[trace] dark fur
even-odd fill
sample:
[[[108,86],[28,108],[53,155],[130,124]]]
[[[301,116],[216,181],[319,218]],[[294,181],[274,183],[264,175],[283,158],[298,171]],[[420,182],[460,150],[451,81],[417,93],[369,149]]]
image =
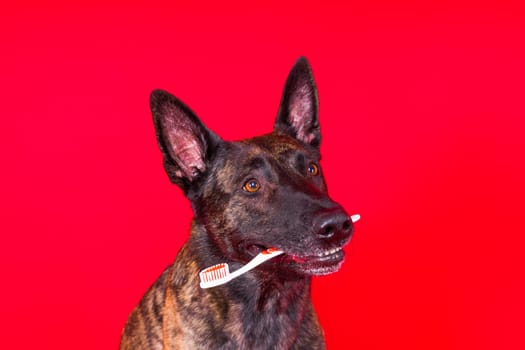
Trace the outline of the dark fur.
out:
[[[353,226],[345,211],[329,198],[322,174],[315,171],[320,159],[319,148],[321,138],[318,120],[318,102],[316,88],[308,62],[302,57],[294,66],[287,80],[273,133],[237,142],[225,142],[203,125],[190,109],[172,95],[162,91],[152,92],[151,104],[159,145],[164,157],[164,166],[171,180],[182,188],[192,204],[195,215],[189,240],[182,248],[173,264],[165,270],[130,315],[122,336],[120,349],[325,349],[324,338],[311,302],[310,293],[311,276],[332,273],[340,268],[345,254],[340,250],[322,258],[322,254],[345,245],[352,234]],[[204,290],[199,287],[199,270],[226,261],[232,271],[246,263],[264,247],[275,247],[286,252],[225,285]],[[247,192],[242,186],[250,179],[257,179],[261,189],[254,193]]]

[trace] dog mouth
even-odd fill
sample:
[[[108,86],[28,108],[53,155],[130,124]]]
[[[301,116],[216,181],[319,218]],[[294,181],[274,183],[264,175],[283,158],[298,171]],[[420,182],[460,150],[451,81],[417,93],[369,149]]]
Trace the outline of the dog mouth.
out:
[[[279,266],[285,266],[304,274],[314,276],[318,276],[327,275],[339,271],[345,259],[345,254],[342,247],[338,247],[327,249],[320,249],[313,252],[305,253],[294,253],[287,250],[276,247],[277,249],[285,251],[283,252],[285,253],[271,260]],[[267,246],[259,244],[246,244],[243,249],[250,259],[269,248]]]
[[[317,251],[313,254],[305,255],[287,254],[283,256],[283,261],[289,261],[293,264],[295,264],[300,271],[308,275],[316,276],[327,275],[339,271],[345,259],[345,254],[341,247]]]
[[[253,258],[260,253],[269,248],[265,246],[260,244],[247,244],[243,249],[247,255],[251,258]]]

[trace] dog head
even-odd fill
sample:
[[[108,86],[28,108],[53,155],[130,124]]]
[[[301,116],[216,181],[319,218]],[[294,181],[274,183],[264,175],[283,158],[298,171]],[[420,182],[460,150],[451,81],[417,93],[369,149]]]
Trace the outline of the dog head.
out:
[[[293,67],[286,82],[273,133],[235,142],[224,141],[205,126],[185,104],[167,92],[156,90],[151,94],[151,106],[159,145],[163,155],[165,168],[171,181],[181,187],[192,203],[196,223],[205,227],[209,239],[226,261],[247,262],[265,248],[274,247],[286,252],[268,266],[302,275],[322,275],[338,271],[344,259],[342,248],[349,240],[353,231],[352,221],[342,207],[330,199],[319,162],[321,137],[318,119],[318,102],[317,91],[310,67],[306,59],[300,58]]]

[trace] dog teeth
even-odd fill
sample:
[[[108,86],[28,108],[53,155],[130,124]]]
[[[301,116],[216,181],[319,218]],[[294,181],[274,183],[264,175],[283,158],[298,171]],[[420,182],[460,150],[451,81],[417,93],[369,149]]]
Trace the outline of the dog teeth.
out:
[[[322,257],[331,255],[336,253],[340,251],[342,249],[340,248],[335,248],[333,249],[319,253],[317,256]]]
[[[351,216],[351,219],[354,224],[356,222],[361,218],[359,214],[355,214]]]

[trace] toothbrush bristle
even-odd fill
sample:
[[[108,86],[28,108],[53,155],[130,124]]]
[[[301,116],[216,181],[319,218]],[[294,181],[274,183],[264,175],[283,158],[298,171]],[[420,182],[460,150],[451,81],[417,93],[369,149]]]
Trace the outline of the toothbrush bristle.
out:
[[[201,289],[209,288],[224,284],[237,277],[249,271],[264,262],[278,255],[284,253],[274,248],[269,248],[255,256],[250,262],[230,274],[228,263],[222,263],[214,265],[203,270],[199,274]]]
[[[228,268],[226,263],[222,263],[210,267],[204,270],[200,273],[201,279],[204,282],[209,282],[223,278],[227,276],[228,272]]]

